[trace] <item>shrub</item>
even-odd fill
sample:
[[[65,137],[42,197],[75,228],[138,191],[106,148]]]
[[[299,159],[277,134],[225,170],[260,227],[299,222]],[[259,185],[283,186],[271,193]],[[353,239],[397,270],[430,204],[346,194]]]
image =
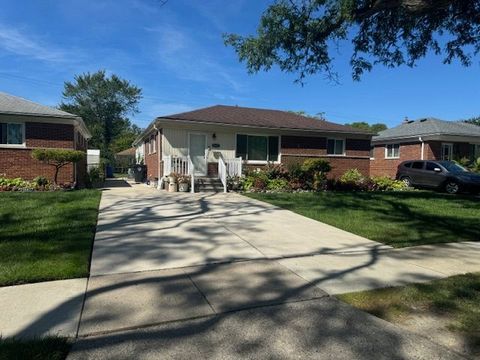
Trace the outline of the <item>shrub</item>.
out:
[[[397,180],[392,179],[386,176],[381,176],[383,177],[375,177],[371,179],[376,186],[376,190],[385,191],[399,191],[407,189],[407,187],[403,181]]]
[[[93,186],[93,184],[100,183],[104,181],[104,175],[102,171],[98,167],[94,167],[90,169],[88,174],[89,176],[89,181]]]
[[[273,180],[269,180],[267,186],[267,190],[278,191],[286,191],[290,189],[288,180],[282,179],[271,179]]]
[[[38,187],[45,186],[49,183],[46,177],[42,176],[36,176],[33,181]]]
[[[58,171],[63,167],[71,163],[75,163],[81,160],[85,156],[85,152],[75,150],[57,149],[34,149],[32,152],[32,157],[37,160],[41,161],[49,165],[53,166],[55,170],[54,174],[53,183],[57,186]]]
[[[339,181],[343,183],[358,183],[362,182],[366,179],[365,178],[358,169],[349,169],[340,177]]]
[[[227,178],[227,189],[231,191],[244,191],[245,177],[235,176],[230,176],[228,177]]]
[[[325,175],[332,170],[330,163],[326,160],[322,159],[308,159],[303,162],[301,168],[303,171],[312,175],[315,173],[319,173]]]
[[[276,179],[286,179],[288,176],[288,172],[282,164],[276,164],[268,163],[264,170],[264,171],[266,175],[269,180]]]

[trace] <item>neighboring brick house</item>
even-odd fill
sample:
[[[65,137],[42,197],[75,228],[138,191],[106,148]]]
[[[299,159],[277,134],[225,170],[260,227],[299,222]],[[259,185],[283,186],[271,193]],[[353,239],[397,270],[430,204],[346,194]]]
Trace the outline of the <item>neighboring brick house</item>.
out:
[[[369,172],[369,161],[370,143],[372,134],[356,128],[307,117],[284,111],[218,105],[210,107],[173,115],[160,117],[154,120],[135,142],[137,153],[143,153],[149,179],[161,178],[172,169],[171,163],[173,157],[182,163],[178,166],[187,166],[187,157],[192,161],[195,171],[195,176],[216,176],[219,170],[219,156],[227,162],[241,159],[243,167],[261,167],[269,163],[277,163],[288,164],[294,162],[300,163],[309,158],[323,158],[329,161],[333,168],[330,176],[337,177],[341,175],[348,169],[357,168],[367,176]]]
[[[370,164],[370,176],[386,176],[395,177],[398,165],[402,162],[408,160],[459,160],[463,158],[474,159],[480,157],[480,126],[461,122],[446,121],[433,118],[426,118],[414,121],[406,121],[397,127],[382,131],[372,139],[372,156]]]
[[[81,150],[86,152],[88,140],[91,136],[82,119],[79,117],[57,109],[35,103],[22,98],[0,92],[0,174],[10,178],[21,178],[29,181],[37,176],[44,176],[52,180],[54,172],[53,167],[33,159],[31,155],[32,149],[41,148],[53,148]],[[86,156],[84,160],[74,165],[70,164],[62,168],[59,173],[58,181],[62,183],[76,182],[79,186],[83,186],[86,173]]]

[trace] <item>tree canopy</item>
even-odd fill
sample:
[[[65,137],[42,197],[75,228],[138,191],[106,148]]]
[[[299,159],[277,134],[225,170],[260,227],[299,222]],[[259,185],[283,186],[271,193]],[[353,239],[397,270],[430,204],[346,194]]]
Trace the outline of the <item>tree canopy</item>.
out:
[[[74,76],[74,82],[64,82],[63,100],[59,106],[63,110],[81,116],[92,133],[92,138],[89,143],[89,147],[101,149],[102,157],[113,159],[113,153],[127,149],[141,130],[131,123],[128,116],[138,113],[138,103],[141,98],[141,89],[127,81],[115,75],[107,76],[103,70],[92,74],[88,73]]]
[[[480,126],[480,116],[476,116],[478,117],[475,117],[465,120],[466,123],[468,123]]]
[[[256,36],[225,35],[225,43],[233,47],[241,61],[246,63],[247,68],[251,73],[269,69],[277,64],[283,72],[297,73],[299,82],[311,74],[322,73],[331,79],[337,78],[332,63],[340,41],[350,39],[354,47],[350,60],[353,78],[358,81],[365,71],[370,71],[375,64],[382,64],[389,67],[396,67],[404,64],[413,66],[430,51],[442,57],[445,64],[457,59],[465,66],[471,65],[473,57],[480,51],[480,0],[274,0],[261,17]]]
[[[378,123],[370,125],[369,123],[365,122],[352,122],[354,123],[349,123],[345,124],[356,128],[372,132],[373,133],[378,134],[378,132],[388,129],[386,125],[382,123]]]

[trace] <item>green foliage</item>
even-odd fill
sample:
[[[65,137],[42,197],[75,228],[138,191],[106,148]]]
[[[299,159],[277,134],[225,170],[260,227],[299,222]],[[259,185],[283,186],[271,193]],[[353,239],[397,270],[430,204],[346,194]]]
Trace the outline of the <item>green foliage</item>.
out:
[[[85,157],[85,153],[81,151],[74,150],[60,149],[33,149],[32,152],[32,157],[37,160],[41,161],[49,165],[52,165],[55,169],[53,181],[54,184],[57,184],[58,173],[61,168],[70,163],[75,163],[81,160]]]
[[[92,134],[89,144],[90,148],[99,148],[103,156],[113,160],[113,154],[131,147],[132,143],[140,129],[130,122],[128,115],[138,113],[138,104],[141,97],[141,89],[127,81],[122,79],[115,75],[107,77],[104,70],[94,73],[87,73],[80,75],[76,75],[73,82],[64,82],[63,100],[60,105],[61,109],[82,117]]]
[[[345,183],[357,183],[365,180],[365,178],[358,169],[349,169],[339,178],[340,182]]]
[[[287,180],[283,179],[272,179],[268,181],[267,186],[267,190],[278,191],[285,191],[289,190],[289,183]]]
[[[303,162],[301,168],[304,172],[312,174],[317,173],[325,174],[331,171],[331,167],[330,163],[326,160],[322,159],[308,159]]]
[[[429,52],[444,56],[444,63],[450,63],[455,59],[465,66],[471,65],[473,56],[477,55],[480,45],[478,30],[480,23],[480,9],[478,0],[398,0],[361,1],[345,0],[274,0],[262,14],[256,35],[243,37],[235,34],[228,34],[224,36],[225,43],[235,49],[240,61],[245,62],[249,72],[268,71],[276,64],[283,72],[299,74],[297,81],[301,81],[307,76],[321,72],[331,80],[337,77],[332,63],[340,41],[347,40],[353,44],[353,53],[350,60],[353,78],[358,81],[365,71],[370,71],[377,63],[389,67],[396,67],[404,64],[412,67]]]
[[[408,188],[404,182],[399,180],[395,180],[390,178],[386,176],[381,176],[383,177],[375,177],[371,178],[371,179],[376,186],[377,190],[382,191],[400,191],[407,190]]]
[[[349,123],[345,124],[345,125],[353,127],[359,129],[371,132],[374,134],[378,134],[379,132],[387,129],[386,125],[382,123],[376,123],[371,125],[366,122],[352,122],[354,123]]]
[[[105,175],[103,171],[100,168],[94,167],[89,170],[88,175],[89,179],[88,179],[90,184],[93,185],[101,183],[105,180]]]
[[[480,126],[480,116],[476,116],[478,117],[475,117],[465,120],[466,123],[474,124],[475,125]]]
[[[47,178],[43,176],[38,176],[34,178],[33,182],[38,186],[45,186],[49,183]]]

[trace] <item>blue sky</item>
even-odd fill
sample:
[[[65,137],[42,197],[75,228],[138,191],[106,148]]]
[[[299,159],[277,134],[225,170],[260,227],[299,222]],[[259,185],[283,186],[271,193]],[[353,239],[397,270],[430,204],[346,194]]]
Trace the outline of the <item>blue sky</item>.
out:
[[[45,104],[55,106],[60,102],[63,82],[72,79],[75,74],[103,69],[129,80],[142,88],[144,97],[140,105],[141,112],[131,119],[144,128],[154,117],[217,104],[223,104],[289,110],[303,110],[311,114],[324,112],[327,119],[340,123],[357,121],[384,122],[390,127],[399,124],[406,115],[412,119],[431,115],[448,121],[480,115],[480,72],[478,58],[472,67],[466,69],[458,64],[443,65],[440,58],[430,56],[420,62],[416,68],[387,69],[379,66],[364,76],[361,82],[354,82],[350,76],[348,43],[340,49],[335,61],[341,80],[340,85],[326,82],[321,75],[310,77],[303,87],[294,83],[295,76],[282,73],[277,70],[253,75],[247,74],[244,65],[238,62],[233,50],[223,45],[222,34],[229,32],[247,34],[255,32],[260,14],[270,2],[266,0],[169,0],[166,5],[160,6],[160,0],[41,0],[0,0],[0,90]]]

